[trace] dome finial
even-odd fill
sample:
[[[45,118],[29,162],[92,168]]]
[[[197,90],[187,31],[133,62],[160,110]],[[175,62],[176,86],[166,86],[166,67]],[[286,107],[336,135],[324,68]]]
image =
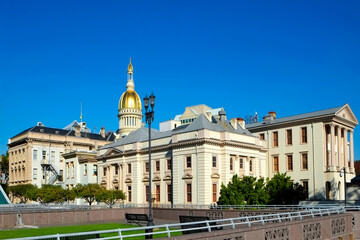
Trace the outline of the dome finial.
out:
[[[131,59],[130,57],[130,62],[128,66],[128,74],[133,74],[133,67],[131,63]]]

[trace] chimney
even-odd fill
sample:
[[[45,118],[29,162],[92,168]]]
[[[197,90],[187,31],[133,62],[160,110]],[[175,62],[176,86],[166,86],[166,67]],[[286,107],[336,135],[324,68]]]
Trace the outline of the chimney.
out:
[[[272,111],[271,111],[267,113],[269,114],[265,116],[264,115],[263,120],[265,122],[272,122],[275,118],[276,120],[276,113]]]
[[[271,111],[267,113],[273,117],[273,119],[276,119],[276,113],[277,112]]]
[[[105,127],[101,127],[100,133],[99,133],[104,139],[105,137]]]
[[[221,122],[225,122],[226,120],[226,113],[223,108],[218,112],[218,114],[220,118],[220,120]]]
[[[80,129],[81,128],[80,125],[76,125],[75,128],[75,136],[80,137],[81,136]]]
[[[239,124],[243,130],[244,128],[245,130],[245,120],[242,118],[238,118],[236,119]]]
[[[233,126],[236,131],[237,129],[237,118],[232,118],[230,121],[231,125]]]

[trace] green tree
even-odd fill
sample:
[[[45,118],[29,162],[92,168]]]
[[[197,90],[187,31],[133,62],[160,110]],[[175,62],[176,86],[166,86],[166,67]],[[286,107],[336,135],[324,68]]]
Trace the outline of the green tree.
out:
[[[62,197],[64,202],[74,201],[76,197],[76,192],[72,189],[63,189]]]
[[[257,180],[256,177],[248,176],[244,176],[242,180],[236,175],[234,175],[231,182],[230,181],[226,187],[223,183],[220,192],[220,196],[217,203],[220,205],[254,205],[265,204],[269,201],[269,196],[265,188],[265,179],[261,178]]]
[[[290,176],[286,176],[286,173],[281,174],[277,173],[273,178],[267,181],[267,183],[266,188],[270,196],[270,200],[269,203],[272,204],[293,204],[298,203],[299,200],[303,200],[305,199],[304,190],[302,186],[300,184],[296,183],[294,184],[291,180]]]
[[[0,168],[0,173],[6,174],[4,175],[7,177],[9,173],[9,162],[8,153],[7,151],[5,156],[3,153],[1,157]],[[1,175],[0,177],[1,179]]]
[[[119,200],[124,200],[125,198],[125,194],[120,190],[111,189],[113,190],[107,190],[104,188],[102,188],[98,193],[96,197],[96,201],[99,202],[103,202],[107,204],[110,208]]]
[[[83,198],[87,203],[88,201],[89,205],[90,207],[91,205],[96,199],[97,194],[101,191],[102,187],[98,184],[92,183],[84,185],[83,184],[79,184],[75,187],[74,191],[76,192],[76,196],[80,198]]]
[[[14,198],[18,198],[20,202],[21,203],[25,203],[29,200],[31,200],[30,193],[32,190],[36,188],[37,187],[31,184],[18,184],[20,185],[10,186],[9,189],[10,194],[11,192],[12,199],[14,202]]]

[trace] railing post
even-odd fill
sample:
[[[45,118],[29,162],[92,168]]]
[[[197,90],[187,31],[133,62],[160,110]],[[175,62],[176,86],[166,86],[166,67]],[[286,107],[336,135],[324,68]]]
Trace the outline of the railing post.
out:
[[[57,240],[60,240],[60,234],[57,234]]]
[[[277,214],[278,220],[280,222],[282,222],[280,216],[280,214]]]
[[[289,216],[289,220],[292,221],[292,217],[290,212],[288,215]]]
[[[303,219],[302,216],[300,212],[298,212],[299,218],[301,221]]]
[[[248,217],[245,218],[248,224],[248,227],[251,227],[251,222],[250,222]]]
[[[208,232],[211,232],[211,228],[209,223],[210,222],[206,221],[207,229],[208,227]]]
[[[167,235],[170,239],[171,235],[171,234],[169,230],[169,226],[167,225],[165,225],[166,231],[167,231]]]
[[[230,220],[232,227],[232,229],[235,229],[235,225],[232,218]]]
[[[262,215],[260,215],[260,217],[262,225],[265,225],[265,222]]]
[[[312,218],[314,218],[314,214],[312,209],[311,208],[310,212],[312,216]]]
[[[124,239],[122,238],[122,234],[121,229],[118,229],[119,235],[120,240]]]

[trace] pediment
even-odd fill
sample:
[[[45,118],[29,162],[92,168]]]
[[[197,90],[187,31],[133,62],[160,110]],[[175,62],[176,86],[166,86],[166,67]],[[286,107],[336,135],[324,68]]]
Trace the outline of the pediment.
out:
[[[118,180],[116,178],[114,179],[113,179],[112,183],[116,184],[117,182],[118,184]]]
[[[144,177],[142,181],[145,182],[149,182],[149,177],[145,176],[147,177]]]
[[[356,118],[349,105],[347,104],[345,104],[340,110],[336,112],[336,116],[347,120],[352,122],[356,124],[358,124],[358,120]]]
[[[193,177],[190,173],[186,173],[182,178],[183,179],[192,179]]]
[[[162,180],[166,181],[171,180],[171,175],[165,175],[164,179]]]
[[[131,183],[132,182],[131,178],[126,178],[125,181],[125,183]]]
[[[161,181],[161,178],[158,176],[154,176],[153,181]]]
[[[215,172],[211,174],[211,178],[220,178],[220,174],[216,172]]]
[[[101,183],[101,185],[106,185],[106,181],[104,180],[102,180]]]
[[[110,156],[116,154],[120,154],[123,152],[120,150],[115,148],[111,148],[101,156],[104,156],[102,157]]]

